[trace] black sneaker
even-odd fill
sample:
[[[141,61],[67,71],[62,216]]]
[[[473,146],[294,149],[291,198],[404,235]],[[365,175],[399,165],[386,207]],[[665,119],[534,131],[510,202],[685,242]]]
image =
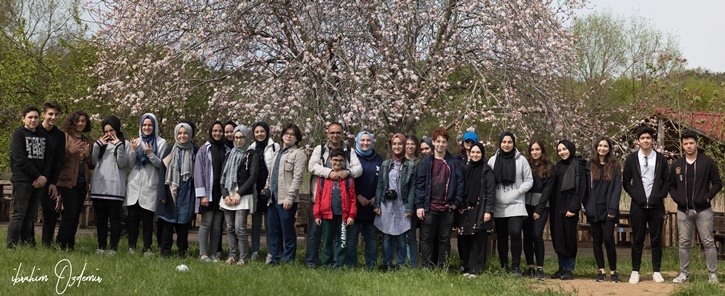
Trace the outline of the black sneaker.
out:
[[[616,283],[620,283],[621,281],[619,277],[617,272],[613,272],[615,273],[611,274],[610,279],[611,277],[611,282]]]
[[[563,271],[564,270],[560,269],[558,271],[553,274],[552,274],[551,278],[554,279],[561,279],[561,278]]]
[[[519,278],[523,275],[522,274],[519,268],[518,267],[514,267],[512,270],[512,274],[516,277]]]
[[[575,277],[573,277],[573,272],[571,271],[566,270],[562,272],[561,276],[561,280],[571,280]]]
[[[599,271],[595,279],[597,283],[598,282],[602,282],[606,280],[606,275],[600,271]]]
[[[535,278],[536,276],[536,271],[534,267],[529,267],[528,270],[527,274],[526,272],[526,277],[529,278]]]
[[[535,277],[536,279],[544,281],[543,280],[545,279],[545,275],[543,269],[541,268],[537,268],[536,270]]]

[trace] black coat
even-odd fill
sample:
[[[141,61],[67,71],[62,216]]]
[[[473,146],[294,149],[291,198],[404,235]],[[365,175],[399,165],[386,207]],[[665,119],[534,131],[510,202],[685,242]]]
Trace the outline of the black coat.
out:
[[[552,236],[552,242],[556,253],[571,258],[575,258],[577,253],[578,238],[577,237],[577,229],[579,218],[579,211],[581,207],[581,202],[588,193],[590,176],[586,164],[586,160],[578,158],[570,163],[567,168],[561,161],[557,163],[554,176],[555,182],[554,189],[551,196],[550,203],[551,210],[550,221],[550,232]],[[566,211],[574,213],[574,217],[566,217]],[[560,171],[564,171],[563,175]]]
[[[481,182],[478,195],[473,197],[469,196],[464,196],[463,213],[456,210],[455,225],[458,229],[458,235],[472,235],[481,230],[493,230],[493,211],[495,204],[496,181],[491,167],[484,163],[482,172],[479,179],[473,180],[466,179],[465,182]],[[491,214],[491,218],[488,222],[484,223],[485,212]],[[473,209],[469,210],[466,208],[473,205]]]
[[[631,198],[631,203],[641,208],[650,208],[654,206],[664,205],[663,201],[667,196],[670,185],[668,164],[664,156],[660,153],[657,154],[655,150],[650,153],[656,153],[656,157],[655,179],[649,201],[647,198],[642,181],[639,162],[638,152],[631,153],[626,159],[623,171],[623,188]]]
[[[695,163],[695,178],[692,203],[697,212],[703,211],[711,208],[711,200],[722,190],[722,181],[718,166],[712,158],[698,153]],[[669,191],[672,198],[677,204],[679,211],[686,212],[688,208],[686,189],[686,159],[683,157],[675,161],[672,166],[670,174],[671,179]]]
[[[588,194],[584,197],[583,204],[588,222],[601,222],[607,220],[613,220],[618,221],[619,208],[619,204],[622,188],[621,173],[617,168],[613,173],[612,180],[608,181],[604,180],[593,180]],[[608,215],[613,215],[615,218],[608,218]],[[587,163],[591,166],[591,161]]]
[[[256,194],[254,189],[256,184],[259,170],[259,157],[255,150],[247,150],[244,156],[240,162],[237,171],[237,180],[238,188],[237,193],[241,196],[252,194]],[[222,198],[230,194],[227,189],[222,187]],[[225,157],[224,165],[225,167],[229,153],[227,153],[227,157]]]

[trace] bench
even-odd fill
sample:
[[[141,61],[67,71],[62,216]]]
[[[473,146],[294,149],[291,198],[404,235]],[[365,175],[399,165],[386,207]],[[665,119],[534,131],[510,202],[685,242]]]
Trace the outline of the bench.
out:
[[[725,213],[715,213],[713,220],[713,230],[715,242],[717,249],[718,259],[722,260],[725,259]]]
[[[307,236],[309,229],[309,223],[314,223],[314,221],[308,221],[309,211],[311,210],[310,195],[300,194],[300,199],[297,210],[295,222],[295,227],[298,237],[301,233],[304,237],[304,246],[306,249],[307,241]]]
[[[12,214],[12,183],[8,180],[0,180],[0,191],[2,194],[0,202],[0,221],[9,221]]]

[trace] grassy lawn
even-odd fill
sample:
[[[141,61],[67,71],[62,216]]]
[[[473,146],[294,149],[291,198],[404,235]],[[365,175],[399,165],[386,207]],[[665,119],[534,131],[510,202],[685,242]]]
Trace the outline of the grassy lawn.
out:
[[[112,256],[94,254],[96,237],[80,237],[75,251],[67,252],[53,249],[21,247],[12,251],[0,246],[0,283],[4,295],[53,295],[56,291],[69,295],[226,295],[232,294],[273,295],[495,295],[567,295],[550,279],[544,283],[527,279],[516,279],[506,274],[494,271],[474,279],[467,279],[457,274],[454,267],[447,271],[432,271],[421,269],[404,269],[398,272],[382,273],[361,268],[342,270],[309,269],[302,263],[303,253],[297,252],[298,264],[269,267],[257,261],[242,267],[226,266],[221,263],[201,263],[196,257],[163,259],[157,256],[147,257],[138,254],[131,255],[124,251]],[[691,268],[694,272],[693,282],[681,286],[675,291],[675,295],[723,295],[722,286],[707,285],[707,275],[702,256],[697,254],[693,259]],[[579,278],[593,278],[596,273],[594,258],[579,258],[575,275]],[[670,272],[678,270],[676,249],[666,249],[662,270]],[[100,283],[90,281],[68,282],[68,267],[72,266],[72,276],[79,276],[85,264],[86,280],[102,278]],[[45,274],[47,281],[12,283],[21,262],[21,276],[41,279]],[[627,280],[631,267],[629,262],[619,261],[619,268],[623,281]],[[556,270],[556,260],[550,257],[546,262],[547,276]],[[641,270],[651,276],[651,266],[646,259]],[[178,272],[174,269],[181,263],[188,265],[190,271]],[[58,271],[66,266],[62,281],[56,275],[56,266]],[[494,270],[498,260],[490,257],[489,267]],[[198,246],[193,244],[189,254],[198,254]],[[121,241],[120,250],[127,250],[125,236]],[[7,233],[2,229],[0,237],[5,238]],[[452,265],[457,265],[458,259],[454,258]],[[632,286],[632,292],[636,295],[636,286]]]

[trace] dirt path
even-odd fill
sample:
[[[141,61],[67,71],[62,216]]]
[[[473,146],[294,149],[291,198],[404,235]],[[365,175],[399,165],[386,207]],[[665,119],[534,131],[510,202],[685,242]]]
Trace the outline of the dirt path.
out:
[[[626,281],[630,278],[626,275],[621,277],[622,283],[602,282],[597,282],[593,279],[585,278],[575,278],[574,280],[566,281],[548,279],[544,281],[543,285],[538,286],[539,290],[549,288],[556,291],[566,291],[576,295],[638,295],[656,295],[660,296],[665,295],[669,295],[678,286],[670,281],[677,274],[672,274],[662,273],[666,280],[664,283],[656,283],[652,281],[651,275],[642,277],[640,283],[636,285],[630,284]]]

